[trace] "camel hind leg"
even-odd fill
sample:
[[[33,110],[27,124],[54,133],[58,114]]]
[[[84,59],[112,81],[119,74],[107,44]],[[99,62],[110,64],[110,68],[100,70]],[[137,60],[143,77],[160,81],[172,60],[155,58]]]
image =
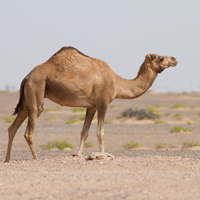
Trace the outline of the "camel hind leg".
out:
[[[29,110],[28,113],[28,123],[24,136],[29,146],[31,151],[34,158],[35,159],[37,159],[37,155],[35,149],[33,141],[33,134],[35,127],[37,119],[37,111],[35,110],[36,111],[32,110]]]
[[[25,107],[21,107],[21,108],[16,118],[12,124],[8,129],[8,144],[6,157],[5,162],[9,162],[10,158],[11,149],[14,137],[18,129],[27,117],[27,111]]]
[[[33,134],[35,127],[38,116],[39,117],[43,110],[44,94],[44,85],[37,88],[40,88],[40,91],[35,92],[34,88],[30,87],[31,86],[27,84],[25,88],[26,101],[28,113],[28,122],[26,130],[24,136],[29,146],[32,153],[34,159],[37,159],[37,155],[35,149],[33,141]]]

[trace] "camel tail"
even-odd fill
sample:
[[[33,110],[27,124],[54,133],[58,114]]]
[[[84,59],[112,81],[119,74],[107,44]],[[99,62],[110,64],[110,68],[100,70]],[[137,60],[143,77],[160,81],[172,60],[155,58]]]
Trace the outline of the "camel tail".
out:
[[[14,115],[18,114],[23,100],[24,92],[24,87],[28,78],[28,76],[26,76],[23,80],[20,87],[20,94],[19,101],[14,111],[13,115]]]

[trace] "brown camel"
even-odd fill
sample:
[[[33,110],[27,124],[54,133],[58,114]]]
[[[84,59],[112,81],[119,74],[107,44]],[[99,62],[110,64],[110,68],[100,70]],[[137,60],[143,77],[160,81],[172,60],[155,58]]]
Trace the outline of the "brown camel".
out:
[[[64,47],[53,55],[49,60],[42,64],[35,67],[23,80],[21,84],[19,102],[16,107],[14,113],[18,115],[15,120],[8,129],[9,140],[5,162],[9,162],[12,143],[17,130],[26,118],[28,117],[28,123],[24,136],[32,152],[34,159],[38,159],[37,158],[33,142],[33,133],[37,119],[43,111],[44,98],[47,98],[56,103],[62,106],[79,107],[87,107],[86,116],[81,134],[78,155],[82,154],[84,143],[88,136],[88,132],[95,112],[98,110],[98,123],[97,136],[101,152],[104,152],[104,120],[108,104],[116,98],[119,99],[132,99],[140,96],[150,88],[157,76],[157,74],[162,72],[166,68],[177,65],[177,61],[174,57],[166,56],[161,56],[154,54],[150,54],[146,55],[145,59],[139,70],[137,77],[132,80],[127,80],[120,77],[111,69],[107,63],[101,60],[92,58],[84,54],[72,47]]]

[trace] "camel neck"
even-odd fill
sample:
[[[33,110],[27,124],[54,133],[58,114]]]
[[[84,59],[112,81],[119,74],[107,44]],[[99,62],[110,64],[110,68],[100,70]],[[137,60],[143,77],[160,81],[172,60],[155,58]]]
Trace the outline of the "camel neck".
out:
[[[157,76],[157,72],[156,74],[148,65],[144,66],[142,65],[139,72],[138,73],[137,77],[135,79],[131,80],[124,79],[118,76],[118,88],[117,93],[115,98],[120,99],[131,99],[136,98],[142,95],[143,94],[150,88]]]

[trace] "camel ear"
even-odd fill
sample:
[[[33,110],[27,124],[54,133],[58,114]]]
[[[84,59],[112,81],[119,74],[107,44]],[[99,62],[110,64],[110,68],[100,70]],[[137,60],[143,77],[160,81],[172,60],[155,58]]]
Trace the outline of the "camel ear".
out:
[[[150,59],[152,61],[154,58],[155,57],[151,54],[147,54],[145,57]]]

